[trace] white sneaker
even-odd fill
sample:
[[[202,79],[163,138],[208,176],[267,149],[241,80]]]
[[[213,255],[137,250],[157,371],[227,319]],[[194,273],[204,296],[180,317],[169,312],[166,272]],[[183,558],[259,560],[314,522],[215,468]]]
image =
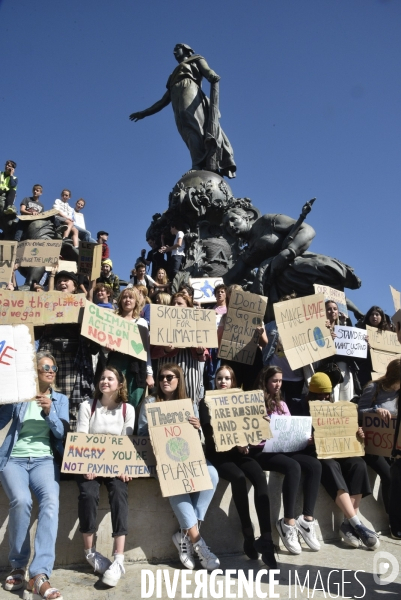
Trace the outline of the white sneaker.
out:
[[[296,526],[299,532],[308,546],[314,551],[320,550],[321,546],[316,536],[315,527],[315,520],[311,521],[306,521],[301,514],[296,521]]]
[[[105,572],[102,578],[102,582],[107,585],[111,587],[116,586],[122,575],[126,573],[122,562],[118,560],[114,560],[114,561],[110,566]]]
[[[193,546],[187,534],[185,534],[180,530],[172,536],[173,542],[177,548],[179,552],[179,556],[180,560],[184,566],[188,569],[193,570],[195,567],[195,561],[193,553]]]
[[[97,551],[86,555],[86,559],[93,568],[96,573],[104,574],[110,566],[112,564],[110,560]]]
[[[299,542],[298,538],[297,529],[296,525],[292,526],[285,524],[284,520],[283,518],[276,522],[276,527],[284,545],[290,553],[295,554],[299,554],[302,552],[302,548]]]
[[[201,563],[202,567],[210,571],[214,570],[220,566],[220,562],[218,558],[212,553],[203,538],[199,538],[201,539],[194,544],[193,543],[193,548],[197,555]]]

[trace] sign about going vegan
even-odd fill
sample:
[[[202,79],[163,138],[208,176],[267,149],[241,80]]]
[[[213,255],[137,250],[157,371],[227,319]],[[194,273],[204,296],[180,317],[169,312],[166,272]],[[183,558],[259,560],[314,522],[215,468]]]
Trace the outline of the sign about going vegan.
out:
[[[188,308],[175,306],[153,305],[150,306],[151,315],[150,344],[158,346],[167,346],[171,345],[176,348],[197,347],[204,347],[211,348],[218,347],[216,321],[216,316],[214,310],[208,310],[193,308]]]

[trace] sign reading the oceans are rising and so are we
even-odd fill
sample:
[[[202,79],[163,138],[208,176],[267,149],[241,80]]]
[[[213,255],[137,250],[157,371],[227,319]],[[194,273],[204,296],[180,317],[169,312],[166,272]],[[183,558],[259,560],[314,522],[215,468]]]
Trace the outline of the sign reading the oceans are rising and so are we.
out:
[[[203,347],[210,348],[218,346],[217,338],[216,317],[214,310],[210,310],[173,306],[155,305],[151,304],[150,309],[151,321],[152,325],[150,331],[150,342],[152,345],[163,346],[171,345],[178,348],[193,347]]]
[[[112,310],[100,307],[91,302],[86,299],[86,303],[82,322],[81,335],[98,343],[102,346],[108,345],[114,350],[137,358],[144,361],[147,361],[148,335],[148,330],[138,324],[134,321],[128,321],[117,315]]]
[[[366,358],[368,346],[366,339],[366,331],[355,327],[341,326],[334,326],[334,332],[336,335],[334,342],[337,355],[351,356],[355,358]]]
[[[267,305],[267,298],[263,296],[240,290],[234,289],[231,295],[228,311],[226,315],[223,333],[218,355],[219,358],[238,362],[253,365],[259,341],[260,333],[255,329],[258,327],[263,327],[263,321]]]
[[[343,401],[332,403],[324,401],[310,401],[309,406],[314,432],[314,437],[317,455],[318,459],[335,458],[343,458],[353,456],[362,456],[365,454],[363,444],[358,439],[356,435],[358,428],[358,416],[357,407],[354,403]]]
[[[271,437],[270,427],[266,417],[266,411],[263,391],[259,390],[244,392],[240,390],[216,390],[206,392],[205,403],[209,411],[210,421],[213,428],[213,435],[217,452],[225,451],[236,446],[256,445]]]
[[[198,431],[188,422],[188,418],[194,416],[191,399],[164,402],[146,404],[146,410],[150,437],[157,464],[157,473],[163,497],[212,489],[212,484],[205,459]]]
[[[281,415],[272,414],[270,422],[270,429],[272,434],[272,438],[267,440],[262,452],[293,452],[303,450],[307,445],[308,441],[311,436],[312,417],[308,417]]]
[[[367,454],[390,457],[393,447],[396,424],[396,418],[388,419],[384,419],[375,413],[363,413],[363,428],[365,436],[364,440],[365,446],[365,451]]]
[[[78,433],[69,433],[67,436],[61,470],[66,473],[81,474],[93,474],[106,477],[117,477],[121,475],[126,475],[132,478],[156,476],[156,462],[149,437],[131,436],[125,435],[119,436],[100,434]]]
[[[308,365],[314,362],[335,354],[335,347],[329,330],[326,326],[325,300],[322,293],[273,304],[275,317],[285,354],[292,370]]]
[[[0,325],[0,404],[28,401],[34,399],[37,393],[37,375],[33,329],[32,325],[21,324],[17,325]]]
[[[71,294],[59,292],[13,292],[5,290],[0,290],[0,314],[1,322],[5,324],[18,324],[22,322],[27,322],[36,325],[63,323],[77,323],[81,321],[83,310],[85,306],[85,294]]]

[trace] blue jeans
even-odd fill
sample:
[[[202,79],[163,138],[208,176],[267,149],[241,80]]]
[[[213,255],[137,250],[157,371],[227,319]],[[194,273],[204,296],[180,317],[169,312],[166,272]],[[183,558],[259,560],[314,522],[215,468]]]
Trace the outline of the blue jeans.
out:
[[[75,224],[74,225],[74,226],[77,230],[79,239],[82,241],[93,243],[97,243],[97,240],[93,239],[90,232],[87,230],[80,227]]]
[[[52,457],[32,458],[23,458],[10,458],[5,468],[0,474],[0,480],[4,490],[10,502],[9,509],[9,558],[12,568],[23,568],[28,565],[30,554],[30,537],[29,532],[32,503],[31,489],[37,499],[39,506],[38,522],[34,545],[34,557],[29,570],[29,577],[44,573],[49,577],[53,568],[55,557],[55,547],[58,525],[59,501],[59,470]]]
[[[203,491],[185,494],[181,494],[169,497],[170,504],[179,522],[181,529],[189,529],[198,523],[198,521],[203,521],[207,510],[215,492],[219,479],[218,473],[213,465],[207,460],[207,466],[213,485],[213,489]]]

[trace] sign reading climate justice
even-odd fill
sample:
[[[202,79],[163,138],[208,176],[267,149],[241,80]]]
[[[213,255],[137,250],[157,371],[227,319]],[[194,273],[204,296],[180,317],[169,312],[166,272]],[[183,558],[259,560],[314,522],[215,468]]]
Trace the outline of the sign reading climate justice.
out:
[[[223,333],[218,355],[219,358],[238,362],[253,365],[259,341],[260,334],[256,330],[257,327],[263,326],[263,319],[266,311],[267,303],[267,298],[263,296],[240,290],[234,289],[231,295],[229,305],[228,311],[226,315]]]
[[[357,438],[356,433],[358,429],[358,417],[357,406],[353,403],[347,401],[343,401],[332,403],[325,401],[309,401],[309,407],[312,418],[312,425],[314,429],[314,439],[318,459],[335,458],[342,458],[354,456],[363,456],[365,453],[363,444]]]
[[[335,347],[329,330],[326,326],[325,300],[322,293],[273,304],[275,317],[285,354],[292,370],[308,365],[314,362],[335,354]]]
[[[114,350],[137,358],[144,361],[147,361],[148,334],[148,330],[135,322],[126,320],[109,309],[100,307],[91,302],[86,300],[85,308],[82,322],[81,335],[98,343],[102,346],[108,345]]]
[[[35,325],[53,324],[60,323],[76,323],[80,322],[85,304],[85,294],[73,294],[58,292],[13,292],[5,290],[0,290],[0,317],[3,324],[17,324],[23,322],[31,323]]]
[[[67,436],[61,470],[66,473],[81,474],[93,474],[106,477],[117,477],[122,474],[133,478],[156,476],[156,463],[149,437],[131,436],[126,435],[120,436],[101,434],[77,433],[69,433]]]
[[[163,497],[172,496],[180,494],[212,489],[212,484],[203,451],[198,431],[188,422],[188,417],[194,416],[191,399],[178,400],[153,403],[147,403],[146,408],[150,437],[157,464],[157,473]]]
[[[171,345],[175,347],[203,347],[212,348],[218,346],[217,338],[216,317],[214,310],[209,310],[174,306],[154,305],[150,305],[150,317],[151,321],[150,336],[150,342],[152,345],[165,346]]]
[[[256,445],[262,441],[271,437],[269,422],[264,418],[267,414],[265,406],[264,393],[260,390],[245,392],[241,390],[216,390],[206,392],[205,403],[208,409],[210,417],[210,422],[213,428],[213,435],[217,452],[225,451],[237,446]]]
[[[28,401],[34,399],[37,393],[37,375],[33,329],[31,325],[0,325],[0,332],[0,404]]]

